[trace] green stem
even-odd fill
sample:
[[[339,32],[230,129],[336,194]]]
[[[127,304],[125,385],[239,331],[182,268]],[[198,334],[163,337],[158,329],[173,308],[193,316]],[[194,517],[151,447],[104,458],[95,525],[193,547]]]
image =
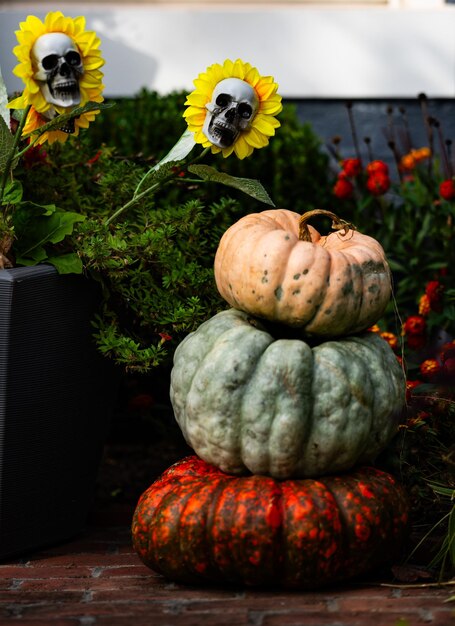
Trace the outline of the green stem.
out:
[[[16,155],[16,151],[20,141],[22,133],[31,105],[28,105],[24,111],[14,137],[14,142],[6,163],[1,182],[0,193],[0,205],[2,202],[7,181],[11,170],[12,164]]]
[[[143,182],[154,170],[152,167],[143,177],[138,184],[133,194],[133,197],[127,203],[122,206],[104,221],[104,226],[108,226],[110,224],[127,209],[133,205],[146,195],[152,192],[177,177],[175,174],[171,174],[140,193],[138,191]],[[196,163],[202,159],[211,148],[205,148],[197,157],[185,165],[183,169],[187,170],[188,166]]]
[[[108,218],[104,221],[104,226],[107,226],[113,221],[127,209],[138,201],[145,196],[158,188],[163,184],[167,182],[173,178],[173,176],[170,176],[153,185],[137,195],[133,196],[133,198],[121,207],[116,211]]]
[[[17,158],[20,158],[37,143],[38,140],[41,135],[36,135],[36,137],[23,149],[16,154]]]

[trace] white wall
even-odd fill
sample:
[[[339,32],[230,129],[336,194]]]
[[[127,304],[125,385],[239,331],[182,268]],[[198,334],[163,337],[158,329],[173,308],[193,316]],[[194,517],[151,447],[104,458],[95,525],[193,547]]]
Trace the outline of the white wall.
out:
[[[17,62],[11,51],[16,42],[14,31],[30,12],[43,18],[47,11],[59,9],[71,16],[86,15],[88,29],[97,31],[102,40],[102,51],[106,61],[105,71],[106,96],[133,95],[143,86],[165,93],[177,89],[192,90],[192,80],[211,63],[239,57],[255,65],[261,73],[273,75],[280,86],[280,93],[286,97],[342,97],[413,97],[421,91],[432,97],[455,97],[455,5],[442,5],[429,8],[400,8],[392,5],[347,7],[286,4],[182,4],[172,3],[162,4],[56,3],[0,3],[0,64],[9,92],[22,89],[22,83],[10,73]]]

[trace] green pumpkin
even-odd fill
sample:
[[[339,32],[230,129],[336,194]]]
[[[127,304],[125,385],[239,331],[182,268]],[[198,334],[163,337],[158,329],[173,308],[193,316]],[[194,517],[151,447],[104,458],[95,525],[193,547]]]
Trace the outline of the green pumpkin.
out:
[[[324,343],[311,347],[301,339],[275,339],[258,320],[241,311],[231,309],[217,314],[184,339],[175,352],[170,394],[176,418],[186,440],[201,458],[228,473],[243,474],[248,472],[280,478],[311,477],[343,471],[361,463],[370,463],[385,447],[396,432],[405,399],[405,377],[391,347],[378,335],[370,332]]]

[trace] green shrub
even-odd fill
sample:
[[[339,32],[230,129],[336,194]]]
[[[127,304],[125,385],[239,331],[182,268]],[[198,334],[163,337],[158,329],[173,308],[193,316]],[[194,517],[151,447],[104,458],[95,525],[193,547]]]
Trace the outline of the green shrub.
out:
[[[143,91],[133,99],[121,100],[113,107],[103,110],[91,127],[76,140],[47,147],[47,155],[22,164],[16,171],[22,181],[25,197],[33,197],[35,203],[48,204],[51,200],[61,209],[83,214],[87,219],[75,225],[73,236],[65,240],[70,249],[76,249],[86,271],[98,280],[102,288],[103,300],[102,310],[95,321],[95,334],[100,350],[129,370],[146,371],[169,362],[173,349],[185,335],[226,305],[219,296],[213,278],[213,261],[220,237],[230,225],[248,212],[264,210],[265,205],[231,187],[226,198],[226,188],[214,183],[196,183],[178,177],[154,194],[146,196],[123,213],[106,228],[103,222],[130,199],[143,175],[170,150],[185,129],[182,113],[185,95],[177,93],[162,97],[152,92]],[[215,164],[218,170],[231,175],[261,180],[277,206],[282,206],[302,212],[327,201],[329,194],[327,159],[310,127],[299,122],[294,107],[286,104],[280,118],[282,125],[268,146],[244,161],[207,154],[203,162]]]

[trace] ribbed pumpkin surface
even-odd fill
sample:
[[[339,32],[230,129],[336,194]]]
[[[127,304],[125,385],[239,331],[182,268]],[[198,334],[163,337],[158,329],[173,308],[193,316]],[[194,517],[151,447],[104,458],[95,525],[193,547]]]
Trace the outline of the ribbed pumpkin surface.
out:
[[[374,333],[325,342],[313,348],[299,339],[275,339],[259,321],[238,310],[232,309],[217,314],[184,339],[175,352],[170,394],[176,419],[188,443],[201,458],[229,473],[240,474],[249,472],[283,478],[317,476],[346,470],[358,463],[369,463],[381,452],[396,432],[405,397],[405,382],[403,373],[391,348],[381,337]]]
[[[315,588],[325,584],[359,575],[390,561],[397,555],[404,540],[407,521],[407,504],[402,490],[390,475],[372,468],[362,468],[353,473],[316,480],[308,479],[279,482],[265,476],[235,477],[225,474],[193,455],[173,465],[142,495],[135,511],[132,527],[134,547],[142,561],[152,569],[175,581],[191,583],[227,582],[264,586],[280,586],[290,588]]]
[[[220,294],[232,306],[263,318],[303,329],[306,333],[324,337],[337,336],[364,331],[381,317],[389,301],[391,293],[390,271],[381,245],[373,238],[353,230],[346,233],[335,232],[323,237],[310,226],[312,242],[299,240],[299,214],[282,209],[247,215],[231,226],[222,236],[215,258],[215,279]]]

